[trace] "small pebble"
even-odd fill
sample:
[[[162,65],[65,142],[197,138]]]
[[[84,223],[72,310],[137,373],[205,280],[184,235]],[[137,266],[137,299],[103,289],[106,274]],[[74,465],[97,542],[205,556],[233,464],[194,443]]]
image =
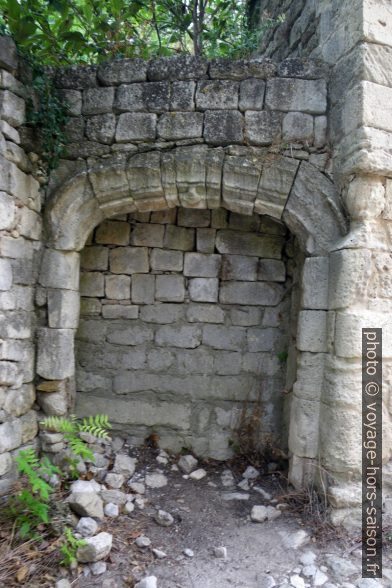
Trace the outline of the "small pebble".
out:
[[[186,557],[193,558],[194,556],[194,552],[190,549],[187,548],[183,550],[183,552]]]
[[[137,538],[135,542],[138,547],[143,548],[149,547],[151,544],[151,540],[147,537],[142,535]]]
[[[104,512],[106,516],[113,518],[115,518],[119,516],[119,508],[117,504],[109,503],[107,503],[104,508]]]
[[[166,553],[158,549],[152,549],[153,554],[159,559],[163,559],[167,557]]]
[[[225,547],[215,547],[214,550],[214,554],[216,558],[220,558],[225,559],[227,558],[227,548]]]
[[[207,474],[207,472],[203,469],[198,469],[194,471],[189,475],[189,478],[195,481],[199,481],[204,478]]]
[[[124,513],[126,514],[130,514],[134,511],[135,507],[133,503],[134,502],[127,502],[124,506]]]
[[[105,573],[107,569],[107,564],[104,562],[99,561],[94,563],[90,564],[90,568],[91,572],[94,576],[100,575]]]

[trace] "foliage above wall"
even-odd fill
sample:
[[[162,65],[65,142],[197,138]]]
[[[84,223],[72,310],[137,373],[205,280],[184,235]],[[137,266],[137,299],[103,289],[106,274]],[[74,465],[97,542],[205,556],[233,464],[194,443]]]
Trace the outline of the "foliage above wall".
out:
[[[0,26],[3,33],[11,34],[21,50],[43,64],[56,65],[71,63],[97,63],[111,58],[167,56],[179,52],[191,53],[208,57],[226,56],[235,58],[248,55],[258,48],[262,33],[276,21],[265,16],[257,30],[249,26],[247,0],[0,0]]]

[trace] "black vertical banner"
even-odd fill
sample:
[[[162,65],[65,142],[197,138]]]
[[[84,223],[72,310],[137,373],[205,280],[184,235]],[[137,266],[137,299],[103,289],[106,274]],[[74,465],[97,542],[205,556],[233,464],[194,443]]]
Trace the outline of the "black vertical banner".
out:
[[[382,578],[382,573],[382,328],[368,328],[362,330],[362,578]]]

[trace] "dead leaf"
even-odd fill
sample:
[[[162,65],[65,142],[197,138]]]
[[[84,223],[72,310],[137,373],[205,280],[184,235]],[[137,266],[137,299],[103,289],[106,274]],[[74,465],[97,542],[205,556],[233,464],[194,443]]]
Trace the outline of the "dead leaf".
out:
[[[24,582],[29,572],[29,568],[27,566],[23,566],[17,571],[15,576],[18,583],[20,583]]]

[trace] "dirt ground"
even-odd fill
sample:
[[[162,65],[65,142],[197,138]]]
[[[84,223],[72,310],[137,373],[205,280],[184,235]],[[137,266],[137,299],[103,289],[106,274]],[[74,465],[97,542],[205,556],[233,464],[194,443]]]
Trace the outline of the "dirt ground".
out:
[[[360,577],[359,538],[352,538],[315,524],[311,518],[305,519],[300,507],[292,509],[293,503],[273,522],[253,523],[249,516],[253,505],[272,504],[253,488],[249,492],[249,500],[224,500],[225,494],[241,489],[222,487],[221,472],[228,468],[228,464],[198,464],[207,470],[207,476],[199,481],[184,478],[182,472],[172,471],[171,466],[176,461],[171,461],[166,465],[156,464],[156,450],[130,451],[139,460],[136,474],[142,478],[146,473],[159,470],[167,476],[168,484],[161,489],[146,489],[146,505],[144,509],[135,509],[131,516],[121,516],[102,526],[101,530],[113,532],[113,546],[105,574],[98,576],[78,576],[71,585],[82,588],[121,588],[134,585],[134,581],[150,575],[157,576],[159,588],[268,588],[276,586],[302,588],[314,585],[314,578],[294,580],[303,567],[300,560],[302,553],[311,550],[317,557],[315,563],[328,577],[325,588],[355,586]],[[280,503],[284,502],[283,495],[287,494],[287,486],[282,472],[259,476],[255,485],[267,491]],[[335,554],[352,562],[351,574],[333,573],[325,565],[328,554]],[[171,527],[161,527],[152,518],[157,509],[162,509],[172,514],[175,522]],[[152,546],[141,549],[134,544],[139,535],[148,536]],[[299,538],[298,531],[307,531],[308,537],[296,548],[289,544]],[[242,464],[231,464],[231,469],[238,483],[241,479]],[[214,548],[224,546],[227,550],[227,559],[216,558]],[[161,550],[168,556],[158,560],[152,552],[153,548]],[[185,548],[193,551],[193,557],[184,556]],[[381,585],[392,586],[387,579]],[[385,566],[390,565],[387,552]]]

